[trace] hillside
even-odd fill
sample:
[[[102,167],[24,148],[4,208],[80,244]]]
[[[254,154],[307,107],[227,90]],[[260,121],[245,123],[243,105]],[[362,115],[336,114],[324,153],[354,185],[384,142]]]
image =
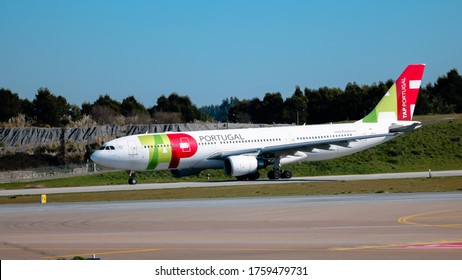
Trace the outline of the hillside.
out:
[[[418,121],[427,122],[450,117],[455,119],[426,125],[415,131],[368,150],[346,157],[327,161],[296,164],[285,167],[292,170],[295,176],[342,174],[355,174],[389,172],[424,171],[428,170],[457,169],[462,169],[462,115],[440,115],[436,116],[425,116],[417,117]],[[152,181],[161,181],[178,180],[169,177],[167,172],[141,172],[137,174],[143,182]],[[213,179],[225,178],[222,170],[212,170],[203,172],[202,177],[209,173]],[[120,176],[116,173],[111,174],[111,180],[123,182],[127,179],[125,172],[120,172]],[[68,145],[68,153],[72,153],[72,147],[76,147],[80,150],[79,146],[90,140],[87,138],[81,143],[75,140],[71,141],[73,145]],[[14,165],[4,157],[0,162],[6,163],[5,169]],[[34,162],[35,167],[38,163],[21,156],[21,162]],[[261,170],[262,177],[266,177],[266,170]],[[113,129],[107,129],[113,131],[121,131]],[[51,164],[45,161],[45,165]],[[104,137],[111,137],[109,134]],[[16,147],[21,148],[21,144]]]
[[[315,162],[308,164],[295,164],[290,166],[293,171],[295,176],[308,175],[353,174],[392,172],[419,171],[450,169],[462,169],[462,119],[460,115],[453,115],[454,120],[439,122],[425,125],[413,132],[394,139],[386,143],[365,151],[342,158],[327,161]],[[446,116],[424,116],[417,119],[423,123],[446,117]]]

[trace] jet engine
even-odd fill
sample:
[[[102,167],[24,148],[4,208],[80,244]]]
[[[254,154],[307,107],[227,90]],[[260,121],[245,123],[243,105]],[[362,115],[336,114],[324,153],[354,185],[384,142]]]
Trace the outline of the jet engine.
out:
[[[241,176],[255,173],[259,167],[259,163],[257,159],[253,156],[230,156],[224,160],[224,171],[226,175],[231,176]]]

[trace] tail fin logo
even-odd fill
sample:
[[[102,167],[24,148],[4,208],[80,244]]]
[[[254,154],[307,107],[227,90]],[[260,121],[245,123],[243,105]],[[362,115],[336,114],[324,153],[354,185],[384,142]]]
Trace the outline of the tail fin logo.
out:
[[[407,119],[408,117],[407,97],[406,94],[406,79],[405,77],[401,79],[401,113],[399,119]]]
[[[417,65],[409,65],[399,78],[399,82],[397,84],[398,116],[398,120],[408,121],[412,120],[413,115],[418,94],[425,65],[423,64],[419,64]]]
[[[382,99],[370,114],[360,121],[369,123],[374,122],[407,121],[411,121],[413,116],[418,95],[425,66],[425,64],[409,64],[407,67],[395,82]]]

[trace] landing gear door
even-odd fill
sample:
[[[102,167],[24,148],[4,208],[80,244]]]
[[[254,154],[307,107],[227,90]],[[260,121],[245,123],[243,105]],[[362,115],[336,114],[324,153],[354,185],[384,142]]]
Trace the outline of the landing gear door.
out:
[[[129,140],[128,143],[128,154],[131,155],[136,155],[138,154],[137,149],[137,145],[136,141]]]

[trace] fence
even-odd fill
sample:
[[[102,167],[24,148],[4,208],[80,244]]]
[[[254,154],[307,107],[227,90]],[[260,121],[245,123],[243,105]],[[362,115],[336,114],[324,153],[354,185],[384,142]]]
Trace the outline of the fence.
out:
[[[60,166],[44,167],[25,170],[9,171],[0,172],[0,183],[5,183],[23,181],[30,181],[43,179],[58,178],[76,176],[96,173],[97,169],[96,164],[92,163],[87,163],[85,164],[73,164]],[[98,171],[100,171],[99,166]]]

